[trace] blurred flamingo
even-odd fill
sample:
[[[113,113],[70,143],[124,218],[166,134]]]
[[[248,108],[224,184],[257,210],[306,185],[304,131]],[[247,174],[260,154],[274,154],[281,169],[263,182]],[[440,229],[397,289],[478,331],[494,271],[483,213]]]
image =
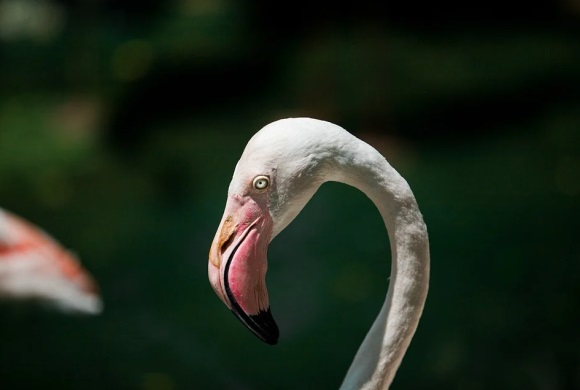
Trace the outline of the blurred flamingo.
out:
[[[5,210],[0,208],[0,299],[12,301],[37,301],[49,304],[65,312],[88,314],[99,314],[103,308],[96,283],[86,270],[80,265],[74,254],[64,249],[52,238],[44,232],[23,219]]]

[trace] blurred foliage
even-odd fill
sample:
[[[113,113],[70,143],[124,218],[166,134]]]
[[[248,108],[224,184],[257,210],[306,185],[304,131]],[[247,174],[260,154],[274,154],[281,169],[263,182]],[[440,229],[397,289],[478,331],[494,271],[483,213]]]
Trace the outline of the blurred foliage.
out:
[[[267,122],[281,117],[306,115],[334,121],[378,148],[411,184],[429,227],[433,265],[430,292],[421,324],[395,380],[395,388],[453,388],[580,389],[580,337],[578,333],[580,298],[578,250],[580,179],[580,39],[578,2],[571,0],[510,9],[496,0],[477,5],[479,12],[447,3],[381,6],[351,2],[341,6],[293,2],[283,15],[266,2],[218,0],[157,2],[0,0],[0,204],[40,225],[78,253],[100,284],[106,307],[98,318],[73,318],[27,306],[1,306],[0,388],[118,389],[234,389],[337,388],[381,304],[387,288],[389,248],[383,223],[371,202],[353,188],[331,183],[324,186],[300,215],[270,246],[268,283],[273,312],[281,328],[280,345],[271,348],[257,341],[227,310],[211,290],[206,275],[207,251],[219,222],[233,168],[249,137]]]

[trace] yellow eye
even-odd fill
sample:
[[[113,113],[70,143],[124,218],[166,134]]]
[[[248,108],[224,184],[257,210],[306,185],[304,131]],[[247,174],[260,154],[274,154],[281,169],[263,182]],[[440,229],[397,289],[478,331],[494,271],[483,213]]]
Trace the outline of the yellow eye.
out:
[[[257,176],[253,181],[253,187],[257,190],[262,190],[266,189],[269,185],[269,178],[266,176]]]

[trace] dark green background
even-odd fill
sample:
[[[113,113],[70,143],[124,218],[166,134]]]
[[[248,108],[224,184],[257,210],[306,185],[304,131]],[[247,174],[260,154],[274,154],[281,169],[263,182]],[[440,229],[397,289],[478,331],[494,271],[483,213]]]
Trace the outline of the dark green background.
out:
[[[336,389],[385,296],[390,265],[387,234],[372,203],[353,188],[333,183],[324,186],[295,221],[270,245],[268,282],[271,305],[281,331],[280,344],[272,348],[260,342],[236,320],[214,294],[207,280],[207,253],[221,217],[233,168],[251,134],[270,121],[288,116],[310,116],[335,122],[378,148],[411,184],[427,223],[431,240],[432,280],[424,316],[392,387],[402,389],[580,389],[579,277],[580,117],[580,8],[574,0],[521,5],[495,1],[452,6],[450,2],[368,5],[363,2],[329,3],[214,0],[196,1],[19,1],[27,7],[25,22],[15,23],[14,1],[2,0],[0,8],[0,110],[0,205],[37,223],[77,253],[100,283],[106,310],[98,317],[70,317],[29,305],[3,304],[0,308],[0,389]]]

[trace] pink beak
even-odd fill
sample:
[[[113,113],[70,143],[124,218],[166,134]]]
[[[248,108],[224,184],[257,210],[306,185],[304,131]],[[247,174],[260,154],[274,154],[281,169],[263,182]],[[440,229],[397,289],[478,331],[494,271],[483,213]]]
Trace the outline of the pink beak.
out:
[[[262,340],[269,344],[277,344],[279,332],[270,310],[265,280],[267,269],[267,248],[271,238],[272,228],[272,221],[265,200],[261,201],[248,196],[229,195],[223,217],[211,247],[209,255],[208,272],[210,282],[214,290],[219,297],[232,311],[240,321]]]

